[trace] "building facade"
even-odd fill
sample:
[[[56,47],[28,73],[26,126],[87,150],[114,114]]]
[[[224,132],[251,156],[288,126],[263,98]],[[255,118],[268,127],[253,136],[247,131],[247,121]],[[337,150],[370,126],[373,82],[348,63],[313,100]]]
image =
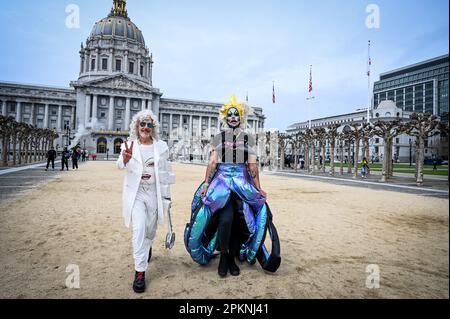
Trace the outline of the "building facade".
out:
[[[379,119],[387,120],[397,118],[407,120],[413,112],[427,112],[439,116],[441,120],[448,122],[448,96],[449,84],[448,80],[449,68],[449,54],[445,55],[381,74],[380,80],[374,83],[372,106],[370,113],[370,120],[375,121]],[[339,133],[348,125],[352,123],[362,123],[367,122],[367,108],[351,113],[338,115],[311,120],[312,129],[321,127],[326,128],[332,124],[340,124]],[[395,161],[406,163],[410,161],[415,162],[415,138],[403,134],[395,137],[392,153]],[[448,160],[448,148],[443,144],[448,144],[448,137],[435,136],[426,141],[425,154],[425,159],[438,158]],[[384,155],[383,142],[382,137],[373,137],[369,143],[369,155],[377,161],[381,161]],[[294,133],[307,130],[310,122],[296,123],[288,127],[287,133]],[[364,149],[361,147],[359,157],[364,156]]]
[[[367,109],[363,109],[352,113],[344,114],[322,118],[312,120],[311,125],[312,129],[319,128],[326,128],[333,124],[340,124],[338,131],[340,133],[354,123],[367,123]],[[415,162],[415,138],[405,134],[402,134],[394,138],[392,152],[394,161],[404,163]],[[388,121],[399,118],[407,121],[413,112],[404,111],[396,105],[394,101],[387,100],[380,103],[376,109],[371,111],[371,121],[382,120]],[[426,141],[425,154],[425,158],[437,158],[448,159],[448,154],[441,154],[442,145],[441,144],[441,137],[435,136]],[[369,161],[381,162],[384,156],[384,140],[380,137],[376,136],[369,139]],[[287,129],[287,133],[292,134],[306,131],[309,127],[309,122],[305,122],[297,123],[292,125]],[[359,156],[360,159],[365,156],[365,150],[362,144],[361,145]],[[327,140],[327,158],[328,160],[330,146]],[[353,155],[355,148],[353,144],[349,152]]]
[[[380,75],[380,80],[374,83],[373,98],[373,105],[376,109],[380,102],[387,100],[391,100],[395,102],[398,107],[405,111],[412,112],[424,112],[431,113],[438,116],[443,120],[448,121],[449,61],[449,56],[448,54],[384,73]]]
[[[191,155],[202,158],[205,151],[201,144],[222,128],[219,118],[219,110],[223,104],[219,103],[162,98],[163,93],[152,85],[153,58],[140,29],[129,19],[125,0],[114,0],[112,9],[109,15],[95,23],[89,36],[80,49],[80,68],[78,79],[70,83],[70,88],[61,88],[5,82],[0,82],[1,115],[14,116],[17,122],[26,122],[37,127],[54,129],[60,137],[56,142],[59,149],[65,146],[74,146],[78,143],[90,153],[117,155],[120,151],[120,146],[128,136],[129,125],[134,114],[142,110],[151,109],[160,120],[160,136],[169,144],[175,157]],[[248,121],[250,131],[255,133],[263,131],[265,118],[261,108],[254,107],[253,112]]]

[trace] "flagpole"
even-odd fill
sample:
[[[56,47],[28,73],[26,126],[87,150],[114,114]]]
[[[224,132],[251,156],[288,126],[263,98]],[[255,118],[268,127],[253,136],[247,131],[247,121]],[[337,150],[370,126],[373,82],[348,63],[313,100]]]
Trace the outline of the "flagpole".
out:
[[[312,85],[312,65],[310,65],[310,75],[309,86],[308,90],[309,92],[309,96],[307,99],[309,102],[308,119],[309,117],[308,124],[309,129],[313,128],[312,127],[311,113],[312,109],[312,102],[315,97],[313,96],[312,95],[313,88]]]
[[[371,59],[370,52],[371,46],[371,42],[369,39],[368,44],[368,66],[367,64],[368,69],[367,73],[368,79],[368,98],[367,117],[367,123],[370,124],[370,116],[372,96],[371,89]]]

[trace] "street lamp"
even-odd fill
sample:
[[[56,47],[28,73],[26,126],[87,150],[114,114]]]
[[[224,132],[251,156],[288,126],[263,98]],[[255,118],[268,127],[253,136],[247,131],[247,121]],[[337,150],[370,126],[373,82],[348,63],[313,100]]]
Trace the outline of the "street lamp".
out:
[[[70,126],[67,125],[66,128],[67,143],[66,141],[67,148],[70,144],[70,131],[71,133],[70,129]]]

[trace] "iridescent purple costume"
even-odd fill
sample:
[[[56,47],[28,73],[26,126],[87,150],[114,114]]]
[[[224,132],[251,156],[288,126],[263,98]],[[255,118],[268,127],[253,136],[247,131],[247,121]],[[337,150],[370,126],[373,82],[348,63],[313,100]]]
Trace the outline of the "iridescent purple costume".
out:
[[[246,164],[220,163],[211,181],[206,196],[202,199],[200,195],[202,184],[196,192],[192,204],[191,222],[187,224],[184,237],[186,248],[195,262],[203,265],[208,264],[217,246],[217,230],[213,224],[211,228],[210,222],[213,218],[232,198],[236,198],[241,203],[239,211],[242,221],[245,221],[246,228],[244,240],[240,242],[239,259],[253,264],[257,258],[265,270],[276,272],[281,262],[279,241],[277,233],[272,221],[272,215],[264,197],[256,188],[252,178],[248,172]],[[268,229],[272,240],[272,251],[269,255],[264,243]]]

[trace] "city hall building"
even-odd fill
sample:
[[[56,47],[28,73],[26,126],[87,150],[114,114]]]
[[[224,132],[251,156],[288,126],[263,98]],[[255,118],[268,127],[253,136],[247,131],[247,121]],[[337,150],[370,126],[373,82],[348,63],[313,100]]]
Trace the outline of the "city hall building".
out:
[[[0,91],[1,115],[14,117],[18,122],[25,122],[40,128],[48,128],[56,130],[60,137],[55,144],[60,151],[65,146],[77,144],[93,153],[114,155],[120,153],[120,146],[128,136],[129,125],[133,115],[142,110],[151,109],[160,120],[160,137],[168,143],[174,157],[184,157],[191,154],[200,158],[205,152],[202,146],[220,129],[219,110],[224,103],[216,103],[163,98],[163,93],[152,85],[153,58],[140,29],[129,19],[125,0],[114,0],[112,9],[109,15],[95,23],[85,44],[81,44],[78,80],[70,82],[70,88],[65,88],[5,82],[0,82]],[[249,130],[254,133],[263,132],[265,119],[261,108],[253,107],[253,112],[248,119]]]

